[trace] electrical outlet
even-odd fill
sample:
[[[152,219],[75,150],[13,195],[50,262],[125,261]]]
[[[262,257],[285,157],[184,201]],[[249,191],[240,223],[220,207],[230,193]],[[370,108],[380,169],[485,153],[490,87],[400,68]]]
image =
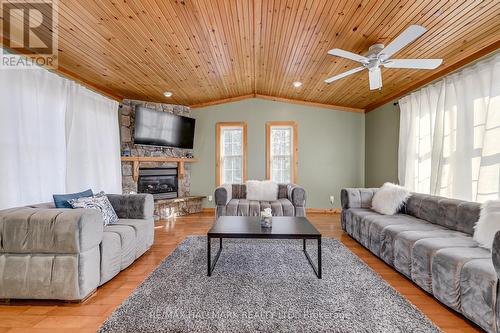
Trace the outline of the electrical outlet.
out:
[[[212,202],[213,197],[211,196],[213,195],[209,195],[208,197],[208,201],[211,202]]]
[[[333,205],[335,201],[335,199],[333,195],[331,195],[330,198],[330,203]]]

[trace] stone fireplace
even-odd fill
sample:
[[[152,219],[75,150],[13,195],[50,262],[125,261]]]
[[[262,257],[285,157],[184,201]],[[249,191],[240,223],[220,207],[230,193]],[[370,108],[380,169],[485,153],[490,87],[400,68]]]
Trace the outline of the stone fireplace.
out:
[[[152,193],[155,199],[155,219],[163,219],[202,211],[202,196],[191,196],[190,191],[190,176],[191,170],[190,163],[184,163],[182,176],[178,169],[178,163],[166,162],[141,161],[139,167],[139,177],[134,177],[134,164],[130,161],[122,161],[122,187],[123,193]],[[190,116],[190,107],[179,105],[156,103],[133,100],[124,100],[120,108],[120,125],[121,147],[122,153],[128,149],[132,157],[170,157],[177,158],[186,156],[191,150],[145,145],[137,145],[133,143],[135,120],[135,108],[141,106],[164,112],[169,112],[179,115]]]
[[[170,112],[178,115],[187,116],[191,115],[189,107],[179,105],[155,103],[133,100],[124,100],[121,109],[120,123],[121,141],[121,148],[122,152],[126,149],[130,149],[130,156],[138,156],[142,157],[146,156],[185,157],[190,150],[164,147],[159,146],[137,145],[133,143],[135,120],[135,107],[142,106],[164,112]],[[133,179],[133,167],[131,162],[122,162],[122,181],[123,193],[138,192],[138,185],[137,181]],[[186,168],[184,176],[178,179],[178,196],[183,197],[190,196],[190,166],[186,164]],[[176,168],[178,163],[152,162],[142,162],[140,168]]]

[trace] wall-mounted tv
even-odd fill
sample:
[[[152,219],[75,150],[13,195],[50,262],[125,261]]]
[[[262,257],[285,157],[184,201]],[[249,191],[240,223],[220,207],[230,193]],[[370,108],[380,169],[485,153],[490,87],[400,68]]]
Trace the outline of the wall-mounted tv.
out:
[[[143,107],[137,107],[135,115],[135,126],[134,143],[137,144],[163,146],[189,149],[193,149],[195,125],[195,119],[177,115],[167,112],[162,112]]]

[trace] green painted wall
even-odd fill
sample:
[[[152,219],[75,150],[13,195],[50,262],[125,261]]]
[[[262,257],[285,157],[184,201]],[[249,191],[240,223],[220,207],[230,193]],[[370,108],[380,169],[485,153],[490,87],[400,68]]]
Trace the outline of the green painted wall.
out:
[[[385,182],[398,182],[398,152],[400,111],[398,105],[394,105],[395,101],[386,104],[372,111],[365,114],[365,187],[379,187]]]
[[[364,114],[338,111],[322,108],[252,98],[246,100],[191,110],[191,116],[197,119],[194,154],[200,161],[191,165],[191,195],[212,195],[215,188],[215,127],[217,122],[234,121],[246,121],[248,128],[248,179],[265,179],[265,125],[266,121],[291,120],[298,122],[299,162],[298,183],[306,188],[308,198],[306,207],[315,208],[331,208],[328,196],[335,195],[335,207],[340,207],[340,190],[344,187],[364,187],[365,129],[365,118]],[[214,205],[205,201],[206,208]]]

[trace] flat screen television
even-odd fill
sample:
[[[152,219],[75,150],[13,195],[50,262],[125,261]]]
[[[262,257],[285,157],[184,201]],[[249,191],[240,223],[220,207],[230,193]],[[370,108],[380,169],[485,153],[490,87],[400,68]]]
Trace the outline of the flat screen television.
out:
[[[137,107],[135,117],[135,126],[134,143],[137,144],[161,146],[173,147],[187,149],[193,149],[195,125],[195,119],[177,115],[167,112],[162,112],[143,107]]]

